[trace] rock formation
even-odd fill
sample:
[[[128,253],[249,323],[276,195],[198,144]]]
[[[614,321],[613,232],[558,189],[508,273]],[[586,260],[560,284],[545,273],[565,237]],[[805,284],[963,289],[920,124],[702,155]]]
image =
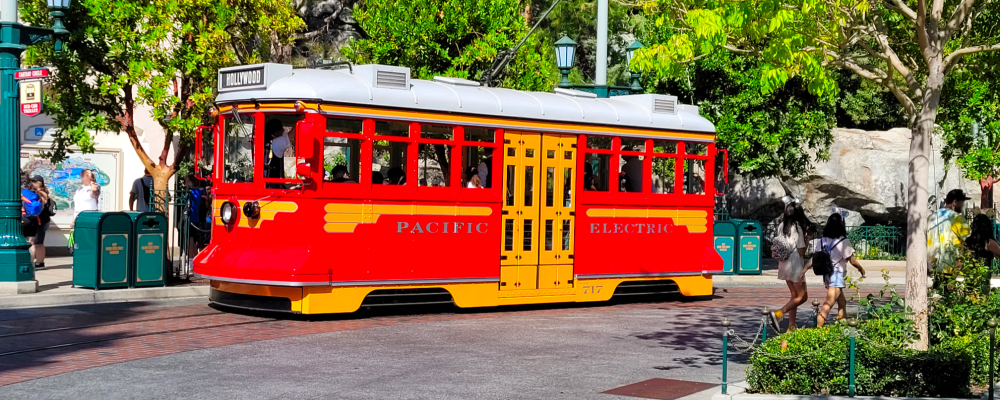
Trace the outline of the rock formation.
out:
[[[749,180],[736,177],[732,180],[725,200],[734,218],[751,218],[767,222],[779,215],[783,205],[781,197],[788,195],[800,200],[807,214],[812,221],[822,224],[835,206],[858,212],[866,225],[879,224],[905,226],[909,145],[911,135],[908,129],[898,128],[887,131],[869,131],[835,128],[833,132],[834,140],[829,151],[829,161],[815,163],[808,174],[800,178],[776,178]],[[936,209],[946,193],[955,188],[963,189],[972,199],[966,207],[978,206],[980,189],[978,183],[964,178],[959,168],[953,164],[946,165],[940,154],[942,141],[935,136],[933,142],[929,203]]]
[[[341,61],[340,49],[352,39],[364,37],[364,35],[353,16],[353,8],[360,0],[292,0],[297,13],[305,22],[306,28],[295,43],[294,54],[304,60],[306,64],[313,64],[324,60]]]

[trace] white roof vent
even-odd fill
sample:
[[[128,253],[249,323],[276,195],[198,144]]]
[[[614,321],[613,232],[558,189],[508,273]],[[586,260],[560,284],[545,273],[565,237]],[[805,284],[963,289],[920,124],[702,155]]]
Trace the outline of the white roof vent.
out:
[[[386,88],[408,90],[410,86],[410,68],[379,65],[375,65],[374,68],[373,86],[382,88]]]
[[[475,81],[459,78],[452,77],[434,76],[433,81],[440,83],[448,84],[456,86],[461,86],[476,87],[480,86],[480,83]]]
[[[676,114],[678,109],[677,96],[669,96],[655,95],[651,97],[653,102],[652,107],[653,113],[668,114]]]
[[[578,90],[562,88],[555,88],[554,91],[557,94],[574,97],[589,98],[595,98],[599,97],[596,94],[588,92]]]

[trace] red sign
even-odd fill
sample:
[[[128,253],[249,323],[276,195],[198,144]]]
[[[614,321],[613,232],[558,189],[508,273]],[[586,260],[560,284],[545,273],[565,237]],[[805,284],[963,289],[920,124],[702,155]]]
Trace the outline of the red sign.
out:
[[[49,76],[49,70],[46,68],[37,69],[21,70],[15,72],[15,79],[43,78]]]
[[[27,104],[21,104],[21,111],[23,115],[29,116],[33,116],[38,115],[41,111],[41,103],[29,103]]]

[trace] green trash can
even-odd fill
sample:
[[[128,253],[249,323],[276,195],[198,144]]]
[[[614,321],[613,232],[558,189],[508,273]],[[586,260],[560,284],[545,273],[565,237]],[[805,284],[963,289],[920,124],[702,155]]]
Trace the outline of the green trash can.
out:
[[[128,272],[129,268],[130,241],[132,236],[132,226],[131,219],[127,214],[120,212],[109,212],[87,211],[79,214],[75,222],[73,263],[73,285],[97,290],[109,288],[124,288],[129,286]]]
[[[759,221],[751,220],[732,220],[736,224],[737,232],[737,242],[738,246],[735,263],[735,269],[737,274],[761,274],[762,249],[762,226]]]
[[[714,238],[713,245],[723,261],[723,275],[734,275],[734,263],[737,231],[736,233],[736,225],[730,221],[715,221],[713,227],[713,236]]]
[[[164,250],[167,242],[167,221],[163,214],[151,212],[140,213],[136,212],[127,212],[133,225],[132,252],[129,274],[130,287],[166,286],[166,258]]]

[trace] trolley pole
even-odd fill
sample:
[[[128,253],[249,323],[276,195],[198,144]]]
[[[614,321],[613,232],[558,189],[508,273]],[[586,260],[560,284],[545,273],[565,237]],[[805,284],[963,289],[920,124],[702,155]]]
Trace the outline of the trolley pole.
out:
[[[722,321],[722,325],[724,330],[722,339],[723,341],[722,358],[723,356],[722,365],[722,383],[721,387],[722,391],[722,394],[727,394],[727,388],[728,384],[727,379],[728,355],[728,333],[730,322],[726,317]]]
[[[849,329],[849,378],[848,397],[854,397],[856,388],[855,383],[855,363],[856,341],[856,333],[858,322],[855,318],[848,321]]]
[[[61,49],[60,37],[67,32],[61,22],[62,13],[69,5],[69,0],[49,0],[51,14],[54,18],[53,29],[48,29],[22,25],[18,21],[18,0],[0,0],[0,294],[37,293],[38,283],[34,275],[34,268],[29,251],[30,245],[20,232],[21,203],[20,194],[20,135],[19,114],[20,103],[15,73],[20,67],[20,55],[29,46],[56,37],[56,51]]]
[[[986,322],[990,331],[990,337],[989,376],[988,389],[989,395],[988,400],[994,400],[994,387],[995,383],[994,379],[995,361],[995,335],[997,323],[995,319],[991,318]]]
[[[608,56],[608,26],[609,0],[597,0],[597,28],[595,86],[596,94],[601,98],[608,98],[607,72]]]

